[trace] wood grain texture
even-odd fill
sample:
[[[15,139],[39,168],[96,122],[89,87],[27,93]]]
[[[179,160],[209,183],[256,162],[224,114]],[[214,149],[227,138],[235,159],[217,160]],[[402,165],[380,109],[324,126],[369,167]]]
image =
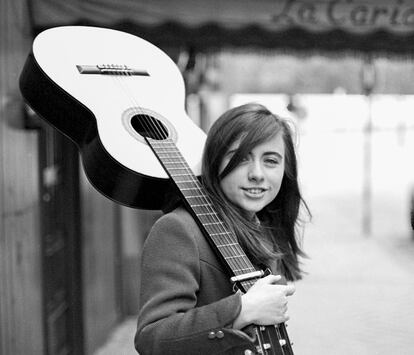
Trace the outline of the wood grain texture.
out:
[[[0,353],[6,355],[30,353],[39,354],[43,352],[43,342],[41,320],[41,306],[40,240],[38,206],[39,197],[38,193],[37,140],[36,133],[24,130],[22,105],[23,101],[18,90],[18,76],[30,46],[30,35],[28,29],[28,18],[25,2],[15,2],[11,0],[0,1],[0,167],[0,310]]]

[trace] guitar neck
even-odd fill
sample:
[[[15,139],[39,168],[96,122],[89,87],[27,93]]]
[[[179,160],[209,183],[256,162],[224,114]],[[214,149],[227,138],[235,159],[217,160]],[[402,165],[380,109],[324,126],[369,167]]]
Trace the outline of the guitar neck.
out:
[[[213,204],[211,199],[206,193],[204,188],[201,184],[188,165],[173,141],[169,138],[162,140],[155,140],[147,138],[148,143],[163,166],[168,175],[174,182],[202,231],[206,236],[229,271],[231,275],[241,277],[239,284],[243,291],[247,291],[253,284],[255,280],[243,280],[241,276],[246,274],[257,273],[257,271],[246,255],[238,242],[237,238],[228,228],[219,215]]]

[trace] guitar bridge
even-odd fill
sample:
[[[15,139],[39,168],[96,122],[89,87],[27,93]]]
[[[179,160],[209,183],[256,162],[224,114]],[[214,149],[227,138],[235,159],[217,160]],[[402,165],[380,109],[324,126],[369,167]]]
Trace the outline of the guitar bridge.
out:
[[[141,69],[137,69],[131,68],[125,65],[107,64],[101,65],[76,65],[77,68],[80,74],[91,74],[112,75],[147,76],[150,74],[145,70]]]

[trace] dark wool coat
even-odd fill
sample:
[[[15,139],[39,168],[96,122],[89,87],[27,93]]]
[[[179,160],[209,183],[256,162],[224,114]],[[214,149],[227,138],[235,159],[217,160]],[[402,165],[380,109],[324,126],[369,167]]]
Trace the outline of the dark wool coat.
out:
[[[135,346],[140,355],[160,355],[177,354],[204,355],[219,354],[243,354],[246,349],[255,350],[252,338],[242,331],[232,329],[231,325],[241,310],[241,294],[232,292],[232,285],[227,275],[191,216],[185,209],[180,208],[163,216],[155,223],[145,243],[142,262],[141,296],[140,297],[141,307],[138,317],[138,325],[135,340]]]

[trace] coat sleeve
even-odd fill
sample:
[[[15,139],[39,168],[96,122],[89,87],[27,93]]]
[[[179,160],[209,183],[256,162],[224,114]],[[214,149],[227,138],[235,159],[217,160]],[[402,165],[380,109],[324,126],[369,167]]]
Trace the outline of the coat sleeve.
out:
[[[140,355],[156,354],[209,354],[222,353],[241,346],[245,349],[253,349],[252,338],[243,332],[229,327],[240,312],[241,306],[241,295],[237,293],[200,307],[196,306],[200,283],[200,263],[199,252],[194,236],[197,227],[195,223],[188,223],[173,213],[164,216],[155,224],[145,243],[142,262],[141,291],[140,301],[141,307],[138,317],[138,325],[135,340],[135,346]]]

